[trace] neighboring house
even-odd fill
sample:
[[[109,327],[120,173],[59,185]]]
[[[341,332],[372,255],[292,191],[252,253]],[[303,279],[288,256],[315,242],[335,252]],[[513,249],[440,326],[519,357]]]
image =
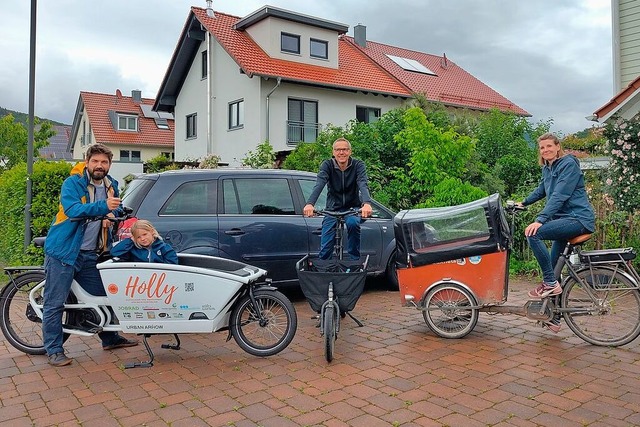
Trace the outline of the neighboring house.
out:
[[[171,114],[152,111],[154,99],[142,98],[140,90],[133,90],[131,97],[123,96],[120,90],[116,90],[116,94],[110,94],[87,92],[82,91],[80,94],[69,141],[69,150],[73,155],[73,159],[82,159],[89,145],[99,143],[108,146],[114,153],[113,161],[125,163],[142,163],[161,154],[173,159],[174,147],[174,120]]]
[[[627,119],[634,118],[640,111],[640,2],[636,0],[612,0],[612,24],[614,87],[615,96],[611,100],[594,112],[590,118],[601,123],[605,123],[612,117],[617,116]]]
[[[292,150],[299,142],[314,142],[320,130],[328,125],[343,126],[354,119],[366,122],[375,120],[388,111],[404,104],[415,92],[426,93],[428,99],[441,102],[448,106],[483,111],[495,108],[525,116],[529,114],[445,58],[367,41],[363,26],[357,26],[356,39],[346,36],[347,25],[282,9],[266,6],[242,18],[197,7],[192,7],[157,95],[153,110],[171,113],[175,116],[176,160],[198,159],[211,154],[219,155],[224,163],[239,164],[247,153],[267,139],[277,152]]]
[[[52,129],[57,133],[49,139],[49,145],[40,149],[39,150],[39,157],[49,160],[70,160],[74,157],[69,149],[69,143],[71,130],[71,126],[65,125],[53,125]]]
[[[640,2],[637,0],[611,0],[613,43],[614,92],[617,93],[624,89],[640,75]]]

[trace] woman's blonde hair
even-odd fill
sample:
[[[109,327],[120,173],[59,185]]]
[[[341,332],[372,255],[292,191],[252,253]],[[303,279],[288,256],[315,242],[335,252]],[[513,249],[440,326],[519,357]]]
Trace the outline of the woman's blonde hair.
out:
[[[141,230],[145,230],[149,232],[153,235],[154,239],[160,238],[158,231],[155,228],[150,221],[146,220],[139,219],[132,225],[130,230],[132,237],[132,239],[136,247],[141,248],[136,239],[135,236],[136,231]]]
[[[554,141],[555,145],[559,145],[560,148],[557,154],[557,158],[560,158],[566,155],[561,145],[559,140],[555,134],[547,132],[537,138],[538,143],[544,140],[550,140]],[[545,166],[546,162],[542,157],[540,150],[538,148],[538,160],[540,166]]]

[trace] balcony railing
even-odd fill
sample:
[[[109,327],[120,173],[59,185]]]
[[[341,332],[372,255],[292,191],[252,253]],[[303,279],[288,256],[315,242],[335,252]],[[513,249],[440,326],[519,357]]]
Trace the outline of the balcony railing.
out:
[[[321,125],[318,123],[312,123],[299,121],[287,120],[287,144],[292,145],[296,145],[300,142],[315,142],[321,129]]]

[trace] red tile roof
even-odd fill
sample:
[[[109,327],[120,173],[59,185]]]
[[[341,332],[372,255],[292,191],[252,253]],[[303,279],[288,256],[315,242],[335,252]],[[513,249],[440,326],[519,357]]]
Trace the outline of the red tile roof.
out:
[[[361,48],[352,37],[344,37],[350,44],[361,50],[382,67],[388,71],[415,93],[425,94],[429,100],[440,102],[447,105],[485,110],[493,108],[497,108],[502,111],[509,111],[519,115],[530,116],[528,112],[504,97],[445,57],[438,56],[369,41],[365,42],[367,47]],[[406,70],[387,57],[388,55],[415,60],[436,74],[437,76]]]
[[[122,96],[118,90],[116,94],[106,94],[80,91],[80,98],[88,115],[91,128],[97,142],[105,144],[116,144],[146,146],[164,146],[173,148],[174,142],[174,120],[170,119],[167,120],[169,126],[168,130],[158,128],[153,118],[146,118],[139,105],[134,102],[132,97]],[[138,131],[116,131],[113,126],[109,117],[109,110],[117,112],[138,115]],[[140,103],[152,106],[156,100],[147,98],[142,98]]]
[[[611,100],[594,112],[595,118],[600,119],[610,114],[616,109],[626,103],[633,94],[637,92],[640,88],[640,76],[634,80],[627,85],[628,86],[614,96]]]
[[[377,93],[394,94],[407,98],[413,93],[426,93],[428,100],[441,102],[446,105],[485,110],[495,108],[526,116],[530,114],[495,91],[449,60],[445,69],[441,67],[442,57],[368,41],[365,49],[357,45],[351,37],[343,36],[339,37],[339,69],[334,69],[271,58],[243,31],[234,30],[232,26],[242,18],[215,11],[215,17],[209,17],[204,8],[192,7],[193,14],[204,25],[248,76],[257,75],[282,78],[288,80]],[[404,70],[384,55],[388,54],[414,59],[436,72],[436,77]]]
[[[339,67],[336,69],[271,58],[243,31],[234,30],[232,26],[242,18],[215,11],[215,17],[208,17],[204,8],[192,7],[192,11],[198,20],[203,24],[248,76],[256,75],[274,77],[281,77],[286,80],[334,87],[349,90],[357,90],[410,97],[411,95],[407,88],[383,70],[367,59],[365,55],[349,43],[339,38]]]

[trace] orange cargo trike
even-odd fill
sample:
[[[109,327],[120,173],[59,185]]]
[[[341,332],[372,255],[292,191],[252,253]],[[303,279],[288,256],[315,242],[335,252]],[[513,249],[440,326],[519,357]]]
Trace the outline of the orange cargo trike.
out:
[[[591,344],[607,346],[619,346],[633,341],[640,333],[640,307],[639,276],[630,261],[635,258],[635,251],[631,248],[584,251],[581,246],[591,235],[583,235],[569,240],[555,268],[557,277],[562,273],[563,294],[556,296],[530,300],[519,306],[504,305],[508,298],[509,258],[514,214],[522,208],[510,201],[504,209],[499,194],[457,206],[403,210],[394,217],[394,229],[397,248],[396,261],[401,301],[406,306],[414,307],[422,312],[425,322],[434,333],[445,338],[460,338],[470,333],[478,322],[479,312],[521,315],[537,321],[542,325],[554,318],[563,318],[574,333]],[[506,217],[508,212],[511,216],[511,225]],[[572,253],[578,261],[571,261]]]

